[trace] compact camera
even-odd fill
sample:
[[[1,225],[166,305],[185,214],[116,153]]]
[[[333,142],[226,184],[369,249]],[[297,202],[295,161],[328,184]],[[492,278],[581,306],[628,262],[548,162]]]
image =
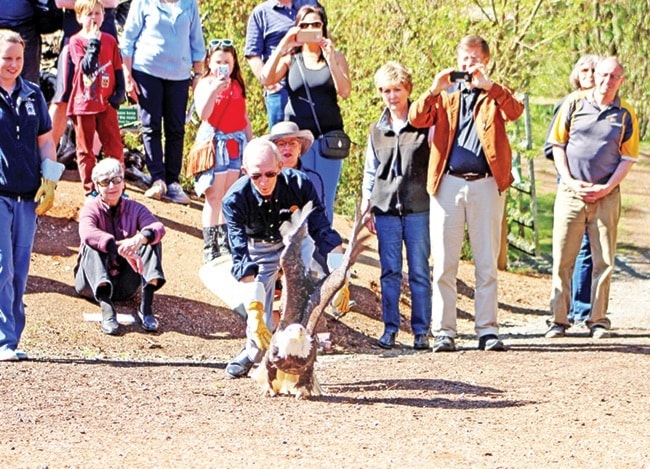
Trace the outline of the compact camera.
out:
[[[296,33],[296,40],[301,43],[319,43],[322,38],[322,30],[318,29],[304,29],[306,30],[301,30]]]
[[[449,77],[450,81],[454,82],[461,81],[467,81],[467,82],[471,81],[472,76],[470,72],[464,71],[452,71]]]

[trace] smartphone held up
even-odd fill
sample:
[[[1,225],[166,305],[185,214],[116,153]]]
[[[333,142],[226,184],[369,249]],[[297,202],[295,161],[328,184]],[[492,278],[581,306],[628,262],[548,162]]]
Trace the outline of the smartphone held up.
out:
[[[229,66],[226,64],[219,64],[217,67],[217,73],[218,75],[227,77],[229,74]]]
[[[296,41],[303,43],[319,43],[322,38],[322,31],[318,29],[304,29],[296,32]]]

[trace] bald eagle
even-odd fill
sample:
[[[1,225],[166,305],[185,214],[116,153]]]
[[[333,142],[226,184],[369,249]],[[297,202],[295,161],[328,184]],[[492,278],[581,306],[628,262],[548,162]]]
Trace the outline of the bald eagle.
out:
[[[260,365],[250,376],[262,386],[264,393],[270,396],[282,395],[293,395],[299,399],[306,397],[323,395],[323,391],[313,373],[317,355],[318,343],[315,332],[316,324],[336,293],[343,285],[350,267],[363,249],[363,239],[357,240],[359,233],[364,226],[361,214],[357,211],[351,237],[345,252],[342,265],[323,278],[314,278],[311,269],[304,264],[302,255],[303,243],[308,237],[307,221],[313,205],[309,201],[302,210],[298,209],[292,214],[291,219],[283,223],[281,230],[285,247],[279,260],[283,271],[283,287],[281,301],[281,319],[272,337],[270,345]]]

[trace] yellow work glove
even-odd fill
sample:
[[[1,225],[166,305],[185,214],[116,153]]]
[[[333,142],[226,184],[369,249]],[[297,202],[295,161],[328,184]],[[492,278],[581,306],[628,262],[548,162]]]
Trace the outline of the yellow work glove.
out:
[[[48,179],[42,178],[41,184],[35,196],[35,201],[38,204],[35,210],[35,213],[40,216],[45,214],[54,205],[56,184],[55,182]]]
[[[272,335],[264,321],[264,307],[262,302],[254,300],[249,305],[247,309],[248,316],[247,319],[247,334],[250,339],[253,340],[259,349],[264,350],[268,349]]]
[[[347,275],[343,285],[334,296],[331,303],[333,307],[337,310],[339,314],[343,314],[349,312],[350,308],[350,294]]]

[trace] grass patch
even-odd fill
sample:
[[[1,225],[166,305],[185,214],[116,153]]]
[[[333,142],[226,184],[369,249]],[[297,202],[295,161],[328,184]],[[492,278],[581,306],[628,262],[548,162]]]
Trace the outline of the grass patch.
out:
[[[553,217],[553,210],[555,194],[548,194],[538,195],[537,201],[538,205],[539,246],[542,256],[552,254],[552,239]]]

